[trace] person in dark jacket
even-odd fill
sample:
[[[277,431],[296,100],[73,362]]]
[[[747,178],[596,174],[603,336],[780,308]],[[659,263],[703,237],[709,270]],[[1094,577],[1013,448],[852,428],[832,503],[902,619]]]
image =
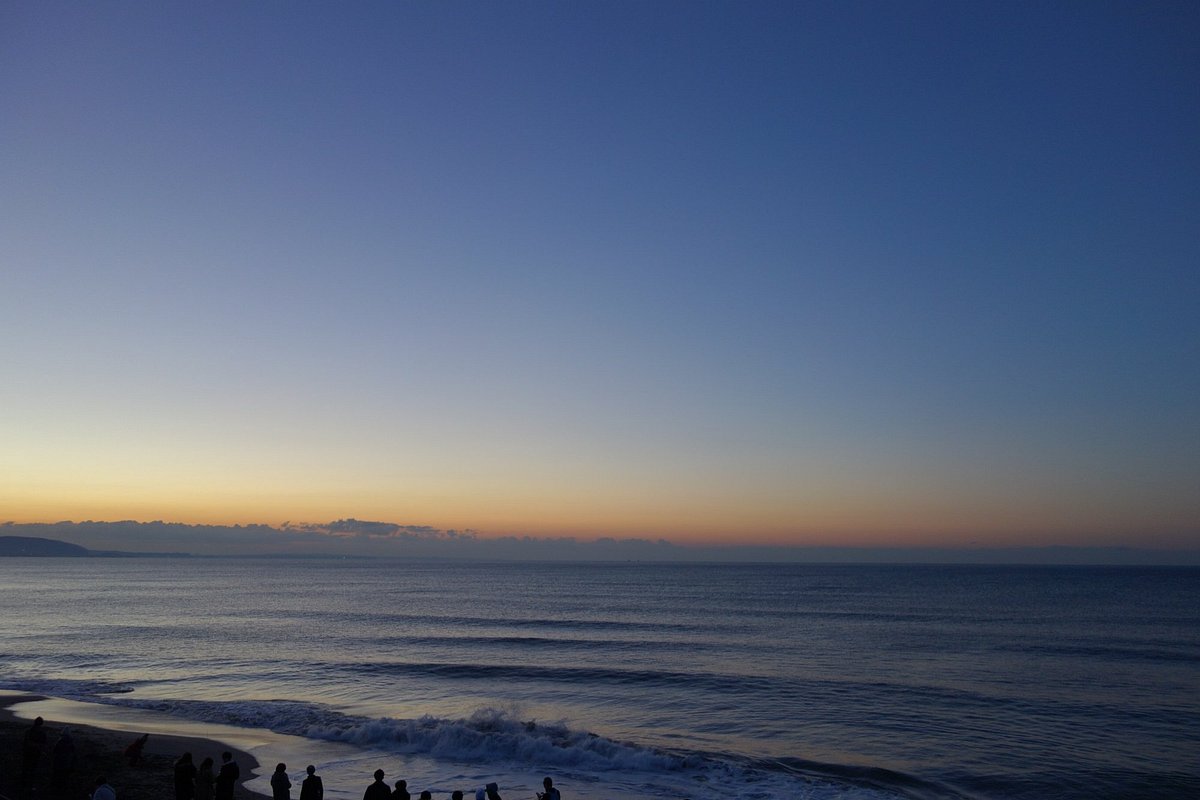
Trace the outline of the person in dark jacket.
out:
[[[236,762],[232,760],[232,754],[227,751],[221,754],[222,764],[214,783],[214,800],[232,800],[235,786],[240,776],[240,769]]]
[[[299,800],[323,800],[323,786],[322,779],[314,773],[317,771],[314,765],[308,765],[306,769],[307,776],[302,782]]]
[[[51,785],[61,792],[66,786],[75,763],[75,745],[68,729],[64,728],[58,740],[51,751]]]
[[[411,796],[407,789],[407,781],[402,779],[396,781],[391,796],[392,800],[411,800]]]
[[[195,796],[195,781],[197,769],[193,762],[193,758],[191,752],[184,752],[174,765],[174,786],[176,800],[192,800]]]
[[[272,788],[273,800],[290,800],[290,794],[291,782],[286,772],[286,763],[278,763],[270,780],[270,784]]]
[[[38,715],[24,735],[22,751],[22,771],[21,776],[23,782],[32,783],[47,739],[44,727],[44,719]]]
[[[374,782],[368,786],[364,794],[363,800],[390,800],[391,792],[389,788],[383,779],[386,773],[381,769],[377,769],[374,773]]]
[[[213,794],[214,788],[213,759],[210,757],[205,757],[201,763],[195,776],[194,788],[195,786],[194,800],[214,800]]]

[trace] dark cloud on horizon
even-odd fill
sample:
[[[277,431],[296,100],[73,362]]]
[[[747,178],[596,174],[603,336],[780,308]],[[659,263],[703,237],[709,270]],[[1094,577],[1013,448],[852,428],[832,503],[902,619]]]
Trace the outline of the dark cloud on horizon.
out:
[[[141,552],[181,552],[199,555],[310,555],[545,560],[687,560],[688,550],[665,540],[603,538],[584,542],[573,538],[484,537],[474,530],[441,529],[424,525],[411,525],[347,518],[325,523],[286,522],[277,527],[266,525],[212,525],[124,520],[109,522],[96,521],[43,523],[0,523],[0,535],[29,536],[62,540],[94,550]]]
[[[362,521],[351,518],[347,518],[328,523],[301,523],[285,522],[277,529],[283,532],[308,533],[338,536],[422,540],[432,540],[477,539],[477,532],[470,530],[440,529],[425,525],[404,525],[393,523],[374,521]]]
[[[44,523],[0,523],[0,536],[27,536],[61,540],[93,550],[136,552],[178,552],[204,556],[254,556],[277,555],[352,557],[399,557],[493,560],[602,561],[703,561],[837,563],[907,563],[1200,565],[1200,550],[1173,551],[1115,547],[1011,547],[879,548],[812,546],[688,546],[664,540],[602,538],[584,541],[568,537],[537,538],[528,536],[487,537],[477,532],[346,518],[326,523],[285,523],[281,525],[204,525],[155,521],[96,521]]]

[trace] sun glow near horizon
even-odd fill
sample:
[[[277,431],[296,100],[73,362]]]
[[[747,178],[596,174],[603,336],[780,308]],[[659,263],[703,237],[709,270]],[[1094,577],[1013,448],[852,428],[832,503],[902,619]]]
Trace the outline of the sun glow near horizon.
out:
[[[930,16],[902,6],[644,5],[574,9],[513,6],[207,7],[137,4],[73,14],[53,5],[25,4],[6,20],[0,87],[8,114],[0,174],[0,442],[0,520],[153,519],[237,524],[354,517],[498,535],[660,537],[682,542],[901,545],[1106,543],[1200,548],[1199,261],[1194,222],[1200,212],[1194,15],[1113,7],[1081,9],[946,6]]]

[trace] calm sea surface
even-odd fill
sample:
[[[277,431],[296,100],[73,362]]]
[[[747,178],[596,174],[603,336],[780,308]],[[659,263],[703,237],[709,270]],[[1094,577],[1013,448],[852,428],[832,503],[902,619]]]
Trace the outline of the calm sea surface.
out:
[[[554,775],[566,798],[1029,798],[1192,798],[1200,796],[1200,568],[435,563],[431,562],[195,559],[0,559],[0,686],[102,704],[109,712],[276,731],[283,735],[255,754],[266,767],[285,760],[295,778],[310,759],[320,765],[331,798],[358,798],[376,765],[437,797],[496,778],[508,798],[532,797],[544,774]]]

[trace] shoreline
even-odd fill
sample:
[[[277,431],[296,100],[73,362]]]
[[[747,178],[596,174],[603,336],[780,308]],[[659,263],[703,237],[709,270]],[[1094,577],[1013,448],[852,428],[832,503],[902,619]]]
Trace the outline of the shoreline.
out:
[[[191,752],[196,766],[206,757],[214,758],[214,773],[220,764],[220,754],[228,750],[240,766],[241,774],[233,794],[236,800],[259,800],[270,795],[259,794],[243,785],[261,769],[257,759],[245,750],[214,739],[151,732],[137,766],[130,766],[123,753],[135,736],[125,731],[59,720],[45,715],[46,744],[31,788],[22,782],[22,742],[33,721],[18,715],[14,707],[21,704],[52,699],[38,694],[0,695],[0,796],[17,800],[36,797],[76,800],[89,797],[96,777],[103,774],[115,789],[120,800],[160,800],[174,796],[173,765],[184,752]],[[51,772],[51,751],[65,729],[69,729],[75,748],[73,767],[64,778],[53,782]]]

